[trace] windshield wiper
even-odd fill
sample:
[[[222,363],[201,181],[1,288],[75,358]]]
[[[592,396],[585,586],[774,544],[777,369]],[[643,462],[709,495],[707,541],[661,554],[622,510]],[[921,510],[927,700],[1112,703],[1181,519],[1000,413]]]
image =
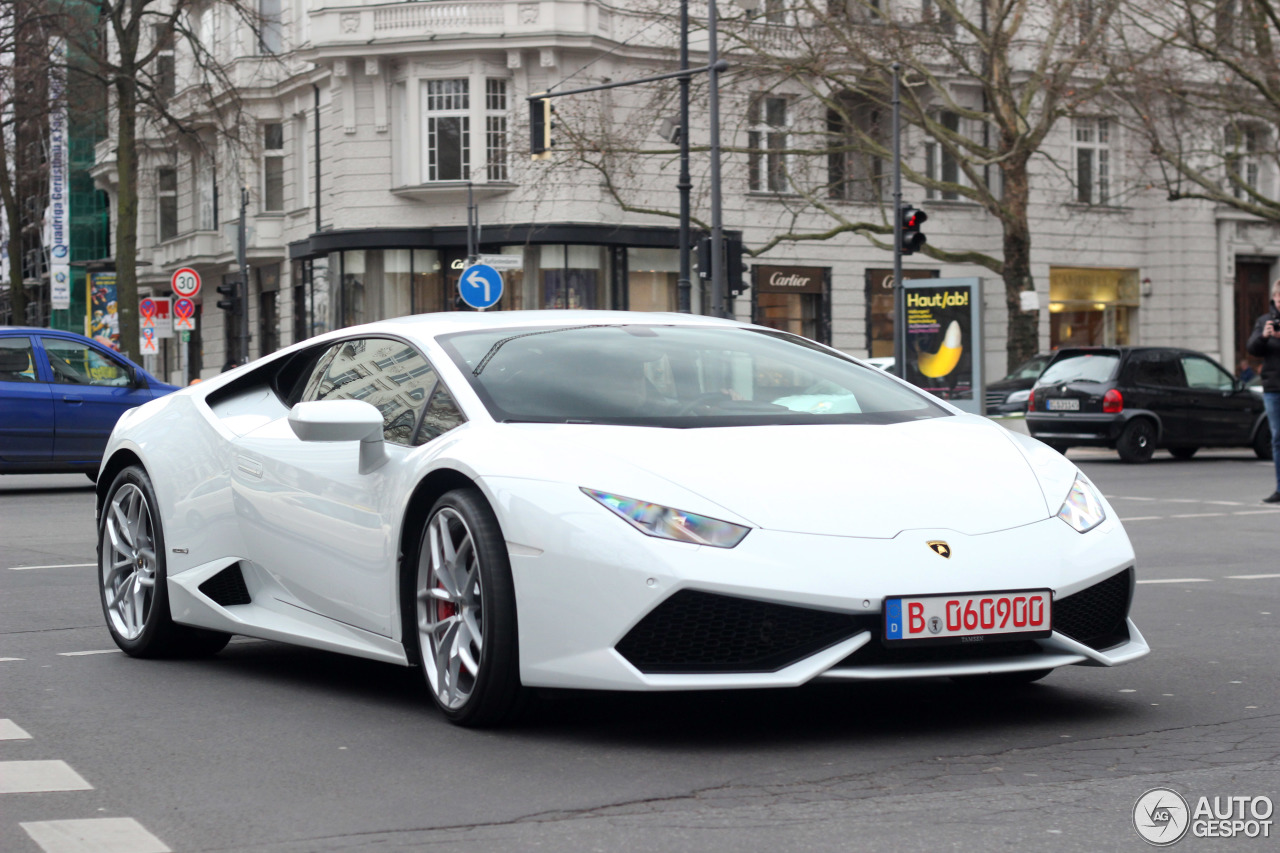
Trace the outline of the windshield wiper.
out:
[[[555,328],[523,333],[506,337],[494,343],[473,371],[473,376],[478,376],[497,353],[500,348],[511,341],[522,338],[571,330],[576,330],[592,328],[608,328],[611,324],[591,324],[580,326]]]

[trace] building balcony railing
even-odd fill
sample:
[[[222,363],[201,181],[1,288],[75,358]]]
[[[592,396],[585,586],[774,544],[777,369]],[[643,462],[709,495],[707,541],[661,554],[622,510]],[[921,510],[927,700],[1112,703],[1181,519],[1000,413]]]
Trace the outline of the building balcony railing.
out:
[[[617,40],[624,39],[644,27],[640,17],[617,12],[593,0],[459,0],[455,2],[367,2],[363,0],[330,0],[330,4],[311,13],[311,44],[320,50],[347,45],[364,47],[382,41],[391,42],[473,36],[482,37],[503,36],[508,39],[519,36],[544,34],[600,36]],[[655,29],[653,43],[657,44],[662,37]]]

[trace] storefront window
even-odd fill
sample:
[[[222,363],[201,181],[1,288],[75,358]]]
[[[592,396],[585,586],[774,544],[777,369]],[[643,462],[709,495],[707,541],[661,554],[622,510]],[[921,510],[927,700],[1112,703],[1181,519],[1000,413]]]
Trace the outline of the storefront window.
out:
[[[1114,346],[1135,343],[1133,332],[1136,324],[1136,313],[1139,302],[1139,278],[1137,269],[1058,268],[1050,269],[1050,348],[1075,345]]]
[[[389,249],[383,251],[384,269],[384,283],[385,291],[383,295],[385,314],[377,319],[405,316],[412,314],[411,282],[412,268],[412,251],[405,249]]]
[[[633,248],[628,250],[627,279],[628,306],[631,310],[640,311],[674,312],[678,309],[678,284],[680,260],[678,249]]]
[[[416,314],[440,312],[450,310],[444,294],[444,278],[440,255],[436,250],[412,250],[412,312]]]
[[[604,286],[607,280],[608,264],[605,248],[599,246],[541,246],[540,259],[541,307],[551,309],[601,309],[609,307]]]
[[[894,282],[892,269],[868,269],[866,273],[867,331],[867,349],[869,358],[894,358]],[[903,280],[938,277],[938,270],[903,270]]]
[[[760,265],[753,268],[754,278],[754,323],[799,335],[817,341],[826,342],[826,269],[813,267],[788,267]]]

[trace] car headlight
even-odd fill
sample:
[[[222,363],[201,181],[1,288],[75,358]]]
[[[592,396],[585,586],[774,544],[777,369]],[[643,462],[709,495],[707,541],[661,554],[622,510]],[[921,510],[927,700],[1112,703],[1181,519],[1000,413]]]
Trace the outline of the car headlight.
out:
[[[616,495],[583,487],[581,491],[590,496],[646,535],[677,541],[723,548],[733,548],[749,533],[750,528],[724,521],[626,497]]]
[[[1100,497],[1092,485],[1078,473],[1069,493],[1057,514],[1062,519],[1078,532],[1084,533],[1100,524],[1107,517]]]
[[[1005,401],[1006,404],[1023,403],[1027,402],[1031,393],[1031,389],[1017,390],[1009,394]]]

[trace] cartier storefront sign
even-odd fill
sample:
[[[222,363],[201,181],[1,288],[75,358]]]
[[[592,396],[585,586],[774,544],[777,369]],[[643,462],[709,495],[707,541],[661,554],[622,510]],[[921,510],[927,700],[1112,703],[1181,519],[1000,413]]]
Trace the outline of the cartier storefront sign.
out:
[[[753,269],[755,276],[755,285],[757,292],[768,293],[807,293],[820,294],[824,293],[825,268],[812,267],[755,265]]]

